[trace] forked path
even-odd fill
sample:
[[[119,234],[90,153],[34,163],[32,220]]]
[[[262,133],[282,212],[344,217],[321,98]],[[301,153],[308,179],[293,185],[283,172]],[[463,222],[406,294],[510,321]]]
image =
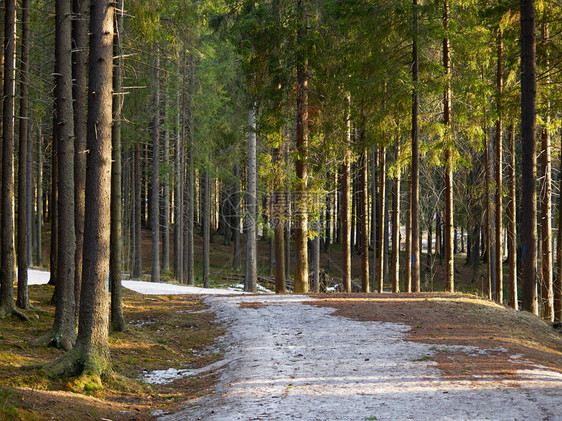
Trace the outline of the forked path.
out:
[[[330,315],[336,310],[303,304],[311,297],[293,296],[262,296],[218,296],[205,299],[220,321],[227,326],[228,334],[222,339],[228,364],[223,368],[216,393],[174,415],[162,417],[166,420],[446,420],[562,420],[562,374],[542,368],[521,371],[520,376],[508,380],[491,376],[468,380],[443,378],[431,356],[447,347],[413,342],[405,340],[410,327],[400,323],[354,321],[346,318]],[[508,352],[501,349],[488,350],[474,347],[457,347],[456,351],[469,353]],[[518,358],[514,355],[513,364],[518,364]]]

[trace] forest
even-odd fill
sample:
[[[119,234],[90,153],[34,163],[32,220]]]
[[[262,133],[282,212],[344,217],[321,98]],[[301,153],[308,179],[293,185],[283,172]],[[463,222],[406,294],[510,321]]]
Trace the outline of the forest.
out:
[[[122,279],[214,287],[225,281],[241,281],[245,292],[256,292],[260,283],[278,293],[373,293],[466,292],[534,314],[553,324],[562,322],[562,251],[560,189],[562,178],[562,2],[537,0],[284,0],[116,0],[3,0],[0,15],[1,57],[1,260],[0,316],[30,320],[28,268],[49,270],[55,311],[52,328],[34,338],[35,346],[53,346],[68,352],[46,366],[55,375],[105,374],[110,370],[109,331],[124,332]]]

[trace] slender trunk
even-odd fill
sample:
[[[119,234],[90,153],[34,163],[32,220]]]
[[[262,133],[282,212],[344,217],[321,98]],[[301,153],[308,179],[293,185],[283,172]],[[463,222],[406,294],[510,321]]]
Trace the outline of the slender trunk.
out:
[[[386,202],[385,204],[386,188],[386,148],[381,145],[379,152],[379,189],[378,204],[379,220],[377,224],[378,232],[377,264],[376,270],[378,270],[377,275],[377,288],[379,293],[383,293],[384,277],[384,238],[385,210]]]
[[[234,169],[235,184],[234,193],[234,198],[233,202],[234,207],[233,211],[234,215],[233,220],[233,241],[234,245],[233,250],[233,268],[235,271],[239,271],[241,267],[241,253],[240,218],[240,169],[238,164],[235,164]]]
[[[120,34],[123,28],[123,14],[124,0],[120,0],[115,21],[113,83],[113,96],[112,157],[111,180],[111,202],[110,209],[111,217],[110,250],[110,263],[111,311],[111,330],[121,332],[127,329],[123,314],[123,305],[121,275],[122,271],[123,240],[122,235],[122,161],[121,128],[121,117],[123,101],[122,82],[122,75],[123,63]]]
[[[296,130],[296,161],[295,159],[297,205],[298,211],[295,216],[295,248],[296,258],[294,284],[296,293],[308,293],[308,220],[307,197],[308,171],[307,166],[308,156],[308,59],[305,51],[306,23],[305,0],[297,0],[297,15],[298,20],[297,41],[298,46],[296,61],[297,84],[296,107],[297,111]]]
[[[332,231],[331,232],[332,209],[331,198],[331,194],[327,193],[325,200],[325,227],[324,252],[326,253],[329,251],[329,247],[331,243]],[[327,179],[329,180],[331,177],[330,173],[327,173]],[[328,180],[326,188],[329,192],[329,183]]]
[[[207,162],[201,176],[203,182],[201,187],[203,196],[202,211],[201,216],[202,220],[203,240],[203,245],[202,249],[203,257],[203,287],[207,289],[209,285],[210,255],[210,234],[211,227],[210,198],[211,194],[210,189],[211,184],[210,181],[210,176]]]
[[[405,255],[404,282],[404,292],[412,292],[412,271],[414,260],[412,257],[412,245],[411,241],[412,237],[411,228],[411,218],[412,196],[412,186],[410,181],[407,188],[407,200],[406,217],[405,215],[406,223]],[[411,181],[411,174],[410,179]],[[411,172],[411,166],[410,169]]]
[[[412,100],[412,131],[411,135],[412,141],[411,188],[411,233],[412,255],[412,289],[415,293],[420,291],[420,265],[421,253],[419,245],[420,241],[419,216],[419,135],[418,123],[419,95],[418,89],[419,71],[418,44],[418,15],[417,0],[413,0],[414,7],[413,26],[414,34],[413,47],[412,79],[413,83]]]
[[[495,162],[496,166],[495,173],[495,204],[496,206],[495,213],[496,218],[495,225],[496,266],[495,264],[496,293],[495,300],[499,303],[503,303],[503,249],[502,245],[503,221],[503,190],[502,171],[503,161],[502,150],[503,144],[502,137],[503,133],[502,108],[503,78],[503,43],[501,30],[498,30],[498,38],[497,43],[498,53],[497,68],[497,89],[498,101],[497,106],[498,110],[498,119],[496,123],[496,147]]]
[[[510,158],[508,175],[509,199],[507,210],[508,249],[509,271],[509,283],[510,293],[509,306],[514,309],[518,309],[517,266],[517,243],[516,220],[517,199],[516,192],[516,173],[515,169],[516,163],[515,136],[515,131],[513,123],[509,127],[509,140]],[[561,237],[559,235],[559,242]]]
[[[76,316],[78,316],[80,301],[80,293],[82,282],[83,258],[83,246],[84,230],[86,159],[87,153],[87,80],[88,14],[89,2],[85,0],[73,0],[73,14],[72,27],[73,51],[72,76],[74,80],[73,89],[73,95],[75,148],[74,161],[74,174],[75,186],[74,190],[75,210],[75,231],[76,239],[74,292],[76,305]]]
[[[249,114],[248,156],[248,197],[247,201],[248,215],[248,221],[246,234],[247,240],[246,263],[245,273],[244,290],[248,292],[255,292],[257,279],[257,246],[256,242],[257,193],[256,150],[255,115],[255,111],[250,109]]]
[[[28,149],[28,123],[29,119],[28,106],[28,71],[29,63],[30,13],[30,0],[23,0],[22,5],[22,21],[20,78],[20,113],[19,136],[19,157],[18,178],[19,182],[18,203],[18,250],[17,254],[18,264],[18,277],[17,304],[18,308],[27,309],[30,305],[29,301],[27,272],[29,263],[28,257],[29,228],[27,215],[28,185],[28,154],[32,153]]]
[[[369,247],[368,224],[368,153],[367,149],[364,149],[362,154],[360,163],[361,179],[361,212],[362,216],[361,221],[361,270],[362,292],[369,293],[370,291],[369,274]],[[360,143],[363,144],[364,133],[364,129],[362,129],[360,135]]]
[[[184,136],[188,149],[185,156],[185,184],[184,201],[185,205],[184,222],[184,268],[185,272],[184,277],[188,285],[194,285],[194,220],[195,198],[194,151],[192,124],[192,116],[191,109],[192,105],[191,96],[193,84],[194,63],[192,55],[188,58],[187,75],[184,75],[183,82],[182,113]]]
[[[162,218],[162,271],[166,272],[170,272],[170,193],[170,177],[166,175],[163,185],[162,210],[163,213]],[[169,130],[165,129],[163,132],[164,142],[163,158],[166,165],[170,162],[170,141]],[[164,119],[168,111],[166,90],[164,90],[165,94],[164,101]]]
[[[153,72],[153,99],[152,140],[152,167],[151,200],[151,214],[152,246],[151,277],[151,282],[160,282],[160,209],[159,205],[160,201],[159,165],[160,153],[160,82],[160,54],[159,47],[155,46],[155,60]]]
[[[282,180],[282,176],[281,172],[283,167],[281,164],[280,149],[276,148],[273,152],[273,161],[277,168],[275,184],[276,188],[273,193],[272,199],[273,203],[272,221],[274,228],[275,246],[275,292],[279,294],[286,293],[285,260],[284,230],[286,214],[286,196],[285,192],[281,190]]]
[[[377,156],[376,147],[372,147],[371,156],[371,241],[373,250],[373,254],[371,276],[371,290],[375,290],[377,287],[377,262],[378,257],[377,250],[378,250],[377,243],[377,229],[380,229],[377,225]]]
[[[55,96],[58,154],[58,199],[57,203],[58,215],[57,228],[58,240],[55,319],[53,327],[54,338],[52,342],[57,347],[69,350],[74,343],[76,323],[74,287],[75,277],[75,258],[74,185],[74,125],[72,95],[71,26],[72,28],[70,3],[65,0],[57,0],[56,7],[55,63]]]
[[[398,170],[394,180],[394,184],[392,202],[393,202],[392,225],[392,242],[393,246],[392,250],[391,271],[390,275],[392,287],[392,292],[396,293],[400,291],[399,284],[399,272],[400,266],[399,262],[400,246],[400,171]],[[400,158],[400,146],[398,140],[395,147],[395,162],[397,163]]]
[[[141,195],[142,185],[141,181],[142,177],[141,170],[141,155],[140,146],[137,142],[134,146],[133,160],[134,162],[134,174],[135,174],[133,182],[134,196],[134,215],[133,222],[135,234],[135,242],[133,245],[133,266],[132,277],[135,279],[140,279],[142,275],[142,218]]]
[[[541,244],[542,286],[541,290],[542,316],[546,321],[554,321],[554,303],[553,280],[552,268],[553,264],[552,241],[552,175],[550,126],[550,101],[546,99],[545,124],[542,130],[542,172],[541,207]],[[548,24],[545,23],[543,29],[543,39],[546,44],[549,38],[548,29]],[[547,48],[546,68],[549,69],[549,63],[548,50]],[[547,85],[550,85],[551,81],[549,74],[546,79]]]
[[[562,194],[559,198],[558,215],[558,225],[557,248],[557,260],[556,262],[557,274],[554,281],[554,285],[553,289],[554,295],[553,303],[554,307],[554,322],[562,322],[562,230]],[[562,179],[562,156],[560,159],[560,176]],[[510,256],[510,266],[511,264],[511,254]]]
[[[351,250],[352,246],[351,242],[350,209],[351,190],[350,185],[351,181],[350,170],[350,154],[349,150],[351,137],[350,106],[350,96],[346,93],[345,100],[345,115],[344,120],[346,127],[344,142],[345,148],[341,172],[341,228],[342,250],[342,279],[343,291],[348,293],[351,292]]]
[[[543,176],[541,194],[541,244],[542,286],[541,290],[542,316],[546,321],[553,321],[554,312],[553,307],[553,279],[552,270],[553,264],[552,241],[552,206],[551,202],[552,190],[552,180],[550,136],[549,130],[546,126],[542,131],[542,166]],[[549,120],[548,116],[545,124],[549,124]]]
[[[430,217],[428,220],[427,242],[426,268],[427,271],[431,271],[432,262],[433,258],[432,254],[433,252],[433,233],[432,231],[433,227],[433,223]],[[414,287],[414,292],[419,292],[421,291],[417,291]]]
[[[37,143],[36,147],[37,157],[36,155],[37,163],[37,176],[36,195],[37,199],[36,204],[36,229],[35,233],[37,237],[36,240],[36,264],[40,269],[42,266],[42,198],[43,194],[42,187],[42,158],[43,160],[42,135],[39,124],[37,135]]]
[[[487,134],[485,134],[484,144],[485,162],[486,169],[485,170],[485,215],[485,248],[487,283],[486,281],[488,299],[492,299],[492,269],[491,246],[491,237],[492,231],[491,226],[492,222],[490,196],[490,184],[491,180],[490,171],[490,141]]]
[[[450,49],[448,30],[449,30],[449,9],[448,0],[444,0],[444,7],[443,22],[445,33],[445,38],[443,42],[443,65],[445,72],[444,110],[444,124],[447,128],[447,145],[445,149],[445,236],[446,285],[446,289],[449,293],[454,291],[454,265],[453,242],[453,228],[454,224],[453,220],[454,216],[453,209],[453,156],[451,110],[451,72]]]
[[[538,315],[536,274],[537,270],[537,248],[536,173],[536,47],[535,24],[535,0],[521,0],[521,126],[522,148],[522,197],[524,198],[521,209],[521,219],[526,222],[522,225],[521,239],[523,248],[522,267],[523,288],[522,293],[522,308]]]
[[[184,184],[185,180],[183,176],[183,160],[185,144],[182,131],[181,110],[181,90],[178,85],[176,100],[177,107],[176,126],[175,157],[175,182],[174,205],[174,272],[176,280],[181,284],[184,284],[183,272],[184,274],[183,249],[184,245],[182,240],[183,238],[183,198]],[[179,60],[179,76],[184,71],[183,67],[183,55],[181,60]]]

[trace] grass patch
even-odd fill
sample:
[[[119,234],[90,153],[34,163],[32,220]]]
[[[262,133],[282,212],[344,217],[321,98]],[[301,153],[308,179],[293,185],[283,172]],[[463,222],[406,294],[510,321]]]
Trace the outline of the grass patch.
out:
[[[63,351],[50,348],[34,348],[29,345],[29,341],[49,330],[54,322],[54,307],[49,304],[54,289],[48,285],[30,286],[30,300],[35,309],[26,313],[31,319],[27,323],[15,318],[2,319],[3,328],[0,338],[0,420],[37,420],[48,419],[59,420],[80,419],[153,420],[152,412],[156,410],[172,412],[187,404],[193,399],[211,392],[217,376],[185,378],[163,385],[148,384],[143,381],[143,374],[153,370],[164,370],[170,368],[199,368],[221,359],[221,354],[214,344],[216,338],[224,332],[214,321],[214,315],[206,311],[202,300],[194,296],[144,296],[124,289],[124,315],[129,324],[129,331],[110,334],[110,347],[113,370],[111,376],[98,379],[89,377],[77,378],[51,379],[45,376],[42,370],[29,370],[24,367],[43,363],[53,360],[62,355]]]

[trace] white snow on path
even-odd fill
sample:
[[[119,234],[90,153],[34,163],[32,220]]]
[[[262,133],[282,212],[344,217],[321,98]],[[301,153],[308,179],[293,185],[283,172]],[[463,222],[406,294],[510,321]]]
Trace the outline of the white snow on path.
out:
[[[399,323],[361,322],[330,315],[336,310],[301,304],[311,298],[291,295],[263,296],[207,297],[206,302],[229,329],[221,344],[227,349],[225,357],[229,362],[222,371],[216,393],[177,413],[161,417],[164,421],[195,420],[225,421],[233,420],[401,420],[562,420],[562,374],[544,369],[526,370],[521,380],[483,379],[452,381],[441,378],[435,362],[423,358],[437,352],[435,345],[416,343],[404,340],[409,327]],[[240,306],[240,302],[265,303],[257,309]]]
[[[156,283],[140,281],[127,280],[123,280],[122,285],[126,288],[142,294],[151,295],[175,295],[186,294],[209,295],[227,295],[248,294],[243,291],[243,285],[237,284],[232,286],[227,289],[213,288],[205,288],[190,286],[186,286],[163,283]],[[30,269],[28,271],[28,285],[36,285],[47,284],[50,279],[50,272]],[[258,293],[263,293],[272,294],[272,292],[258,285]]]

